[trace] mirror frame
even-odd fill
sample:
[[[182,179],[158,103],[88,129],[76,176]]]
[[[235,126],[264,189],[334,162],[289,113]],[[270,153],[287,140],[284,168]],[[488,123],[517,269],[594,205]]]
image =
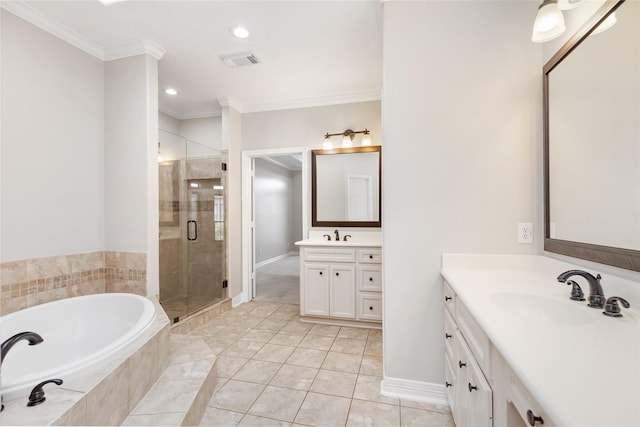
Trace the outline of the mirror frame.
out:
[[[550,238],[550,197],[549,154],[549,73],[559,64],[590,35],[593,30],[611,13],[623,4],[626,0],[607,0],[593,15],[558,51],[543,67],[543,122],[544,154],[544,223],[545,227],[544,250],[550,252],[587,260],[635,271],[640,271],[640,251],[580,242],[555,239]]]
[[[311,167],[312,175],[311,179],[312,193],[312,226],[325,227],[381,227],[382,201],[382,150],[381,146],[359,146],[361,147],[342,148],[338,148],[330,150],[312,150]],[[379,152],[378,161],[378,221],[326,221],[318,220],[317,215],[317,179],[316,174],[317,162],[317,156],[328,155],[363,153],[368,153],[371,152]]]

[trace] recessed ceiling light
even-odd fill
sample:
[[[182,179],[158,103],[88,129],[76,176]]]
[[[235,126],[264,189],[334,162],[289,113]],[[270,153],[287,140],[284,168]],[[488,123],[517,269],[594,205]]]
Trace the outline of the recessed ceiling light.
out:
[[[250,34],[248,30],[245,27],[237,25],[230,28],[231,33],[238,38],[245,39],[243,38],[248,38]]]
[[[166,88],[164,91],[166,94],[171,95],[173,96],[178,94],[177,90],[173,88]]]

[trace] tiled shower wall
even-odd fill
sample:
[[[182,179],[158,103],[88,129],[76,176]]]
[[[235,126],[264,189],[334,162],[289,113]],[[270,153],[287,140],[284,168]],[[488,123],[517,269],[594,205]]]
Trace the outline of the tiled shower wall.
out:
[[[97,252],[14,261],[0,264],[0,282],[1,314],[5,315],[28,307],[56,300],[82,295],[110,292],[126,292],[146,295],[146,253],[116,252]]]

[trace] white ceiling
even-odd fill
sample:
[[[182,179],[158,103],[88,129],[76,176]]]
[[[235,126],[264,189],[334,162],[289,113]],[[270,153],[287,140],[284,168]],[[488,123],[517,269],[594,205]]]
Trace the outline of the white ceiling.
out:
[[[140,44],[142,40],[151,40],[167,51],[159,63],[160,110],[177,118],[188,118],[219,114],[218,99],[230,98],[246,112],[379,99],[382,85],[381,2],[377,0],[321,1],[213,1],[123,1],[105,5],[97,0],[65,1],[42,1],[23,1],[12,9],[12,1],[4,1],[2,6],[11,11],[20,10],[22,17],[43,27],[53,28],[73,35],[74,44],[99,57],[95,52],[117,52],[126,46]],[[230,69],[219,59],[220,55],[251,50],[263,63]],[[247,39],[236,39],[228,29],[237,23],[246,26],[252,35]],[[179,95],[173,98],[161,91],[168,86],[177,88]]]

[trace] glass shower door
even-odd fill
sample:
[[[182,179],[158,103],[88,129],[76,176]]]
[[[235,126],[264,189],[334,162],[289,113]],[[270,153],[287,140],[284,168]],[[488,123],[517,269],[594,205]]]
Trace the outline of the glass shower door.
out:
[[[171,320],[176,322],[226,297],[226,291],[223,287],[225,272],[224,184],[225,180],[220,153],[213,149],[165,131],[161,131],[159,164],[160,242],[160,302]]]

